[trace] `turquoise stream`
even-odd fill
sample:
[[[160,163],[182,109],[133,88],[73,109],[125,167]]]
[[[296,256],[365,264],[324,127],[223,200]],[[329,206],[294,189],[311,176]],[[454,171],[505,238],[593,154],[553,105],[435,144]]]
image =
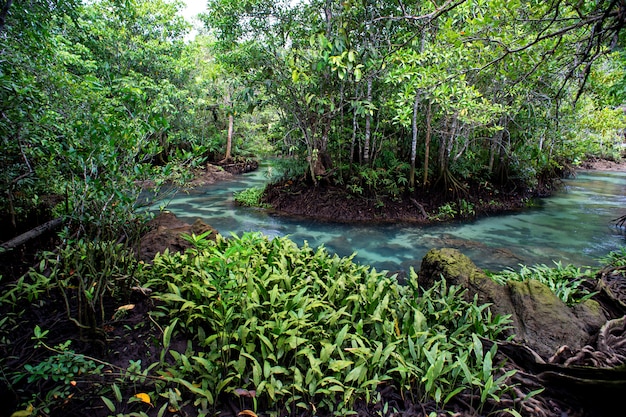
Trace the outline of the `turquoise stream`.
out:
[[[408,271],[411,265],[418,271],[423,255],[431,248],[450,247],[458,249],[468,256],[480,267],[492,270],[499,270],[509,267],[516,269],[522,264],[530,265],[539,264],[553,265],[553,261],[584,267],[598,265],[598,259],[626,244],[625,232],[615,227],[613,220],[626,213],[626,172],[613,172],[595,171],[579,173],[576,178],[566,180],[563,189],[553,196],[539,201],[538,206],[516,213],[482,218],[470,222],[419,226],[403,224],[375,226],[363,224],[338,224],[280,217],[255,209],[235,206],[232,193],[246,188],[263,185],[266,181],[266,167],[255,172],[236,177],[232,180],[206,186],[187,192],[178,191],[171,199],[165,208],[184,220],[191,222],[199,218],[219,231],[224,236],[252,231],[259,231],[269,236],[287,236],[301,246],[305,242],[314,249],[322,245],[330,252],[344,257],[356,253],[355,262],[371,265],[377,270]]]

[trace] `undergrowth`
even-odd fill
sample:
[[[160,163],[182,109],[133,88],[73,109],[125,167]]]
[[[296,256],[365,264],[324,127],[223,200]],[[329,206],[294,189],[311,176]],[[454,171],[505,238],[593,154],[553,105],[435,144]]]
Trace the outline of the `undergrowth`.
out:
[[[152,264],[138,266],[127,251],[114,243],[82,244],[60,250],[57,257],[49,255],[29,274],[6,286],[0,298],[0,339],[3,352],[22,334],[26,323],[23,299],[38,309],[46,304],[52,294],[61,294],[62,304],[78,300],[91,319],[83,321],[72,307],[65,314],[82,329],[103,327],[102,300],[128,291],[131,284],[152,295],[156,307],[147,326],[154,330],[151,342],[161,350],[149,363],[136,358],[123,367],[82,353],[68,342],[48,344],[49,331],[36,326],[30,338],[37,353],[25,355],[20,368],[5,366],[19,358],[1,357],[0,382],[19,396],[19,415],[63,415],[71,404],[88,404],[116,416],[160,416],[192,407],[200,417],[217,413],[228,398],[237,398],[251,416],[260,411],[268,415],[348,415],[354,413],[357,400],[380,404],[386,415],[394,412],[392,405],[383,404],[382,390],[389,386],[412,403],[430,403],[443,410],[458,398],[476,398],[475,411],[482,412],[516,387],[509,385],[514,371],[504,372],[495,359],[497,344],[485,351],[482,339],[497,340],[509,325],[509,318],[491,315],[488,305],[465,301],[464,291],[441,280],[431,288],[419,288],[415,272],[411,270],[406,285],[399,285],[395,277],[354,262],[352,257],[331,255],[322,247],[299,246],[287,238],[270,238],[257,232],[209,241],[202,235],[185,236],[195,247],[184,253],[164,253],[155,257]],[[556,263],[554,268],[541,265],[489,274],[497,281],[537,279],[548,286],[569,305],[591,297],[582,284],[591,271]],[[624,265],[624,250],[611,253],[603,261],[608,265]],[[120,316],[133,305],[122,305],[115,314]]]
[[[234,194],[234,201],[242,206],[251,207],[269,208],[269,205],[261,202],[265,188],[266,187],[251,187],[253,188],[248,188],[235,193]]]
[[[196,405],[215,405],[222,394],[253,393],[254,405],[276,413],[283,408],[293,413],[323,409],[336,414],[349,414],[357,398],[369,401],[377,398],[377,388],[391,383],[416,401],[434,401],[442,407],[463,390],[477,391],[483,403],[509,389],[506,382],[511,373],[497,376],[493,360],[496,350],[483,351],[480,337],[496,339],[507,326],[508,318],[491,316],[487,305],[464,302],[460,288],[446,286],[445,281],[421,293],[413,270],[407,286],[400,286],[395,278],[353,262],[351,257],[343,258],[331,255],[323,248],[299,247],[287,238],[269,238],[255,232],[226,239],[220,236],[215,243],[196,238],[196,248],[185,253],[167,253],[154,259],[146,285],[153,290],[159,306],[154,316],[170,333],[181,333],[193,342],[186,352],[169,351],[173,360],[166,365],[168,374],[196,397]]]

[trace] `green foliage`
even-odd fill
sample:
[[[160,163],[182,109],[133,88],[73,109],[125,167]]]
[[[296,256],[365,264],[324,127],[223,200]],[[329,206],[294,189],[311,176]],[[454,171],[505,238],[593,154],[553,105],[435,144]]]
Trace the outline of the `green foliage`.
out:
[[[223,97],[209,38],[201,37],[195,42],[186,44],[183,39],[190,26],[177,13],[182,5],[161,0],[119,2],[110,0],[99,0],[86,4],[70,1],[54,6],[38,1],[28,5],[13,2],[8,16],[5,37],[7,42],[0,72],[0,135],[3,151],[0,156],[0,212],[9,215],[15,229],[28,214],[40,210],[47,196],[63,197],[64,202],[54,214],[68,217],[72,233],[107,240],[124,235],[134,239],[135,216],[142,184],[149,181],[157,187],[168,181],[185,182],[190,170],[218,157],[225,138],[222,132],[226,128],[227,110],[222,108]],[[237,127],[254,139],[250,145],[268,152],[267,141],[261,140],[267,125],[273,121],[274,113],[264,110]]]
[[[96,363],[93,359],[77,353],[70,348],[71,341],[67,341],[52,348],[46,345],[45,340],[48,335],[49,331],[43,331],[39,326],[35,326],[32,339],[36,342],[35,348],[44,348],[52,353],[36,363],[24,363],[24,371],[15,373],[11,376],[10,372],[1,376],[10,378],[9,383],[14,386],[24,379],[26,383],[36,386],[38,394],[33,395],[28,401],[28,408],[35,415],[35,411],[47,414],[61,406],[75,396],[84,400],[82,393],[78,392],[74,388],[77,384],[76,380],[87,376],[98,378],[104,375],[104,364]]]
[[[284,157],[280,158],[272,159],[272,163],[274,174],[269,178],[276,181],[287,180],[291,178],[303,178],[307,169],[307,165],[297,158],[291,157]]]
[[[524,282],[530,280],[536,280],[548,286],[553,293],[568,305],[574,305],[592,297],[595,293],[589,291],[583,284],[591,274],[590,270],[585,270],[570,264],[564,265],[559,261],[554,261],[555,267],[550,267],[544,264],[536,265],[532,266],[520,265],[520,271],[515,271],[510,269],[496,273],[489,273],[490,278],[502,285],[510,280]]]
[[[261,202],[265,189],[265,187],[254,187],[246,189],[234,193],[234,201],[243,206],[252,207],[256,207],[269,208],[269,205]]]
[[[161,363],[155,363],[147,367],[142,366],[142,359],[130,360],[126,367],[120,367],[93,357],[84,355],[70,348],[71,343],[70,339],[51,348],[45,340],[50,336],[50,330],[43,330],[36,325],[31,339],[35,342],[35,350],[20,370],[7,368],[0,374],[0,380],[17,393],[21,393],[20,406],[26,409],[19,415],[55,415],[65,410],[70,403],[76,404],[104,405],[117,416],[147,416],[146,411],[158,404],[160,417],[166,410],[175,411],[187,404],[186,400],[182,399],[180,391],[165,379],[151,375]]]
[[[55,347],[54,350],[61,352],[51,356],[35,365],[26,364],[25,369],[27,373],[27,379],[29,383],[37,381],[46,381],[49,379],[55,382],[61,382],[59,388],[65,390],[61,397],[66,399],[69,394],[70,382],[84,374],[96,375],[102,373],[104,365],[95,363],[92,359],[87,359],[83,355],[77,354],[69,348],[71,342],[68,341]],[[34,332],[37,336],[37,327]]]
[[[578,147],[576,156],[580,159],[591,157],[597,157],[617,161],[621,159],[624,152],[624,132],[626,128],[626,116],[622,107],[614,108],[604,107],[598,108],[596,104],[590,99],[582,100],[578,113],[579,117],[578,128],[575,138],[573,142]]]
[[[282,148],[298,155],[309,164],[309,178],[315,182],[319,173],[355,162],[362,170],[335,173],[354,195],[395,196],[406,187],[407,173],[397,178],[377,171],[393,172],[399,164],[414,163],[424,172],[452,173],[457,178],[522,182],[533,188],[561,174],[564,166],[590,155],[616,158],[623,148],[618,133],[625,126],[618,113],[624,86],[623,55],[619,47],[604,48],[586,43],[587,22],[615,19],[603,11],[604,4],[582,9],[573,4],[521,4],[497,0],[455,3],[444,11],[429,3],[414,2],[399,9],[388,2],[373,1],[349,2],[349,7],[315,0],[302,5],[213,0],[208,3],[206,26],[215,31],[220,59],[226,60],[239,70],[247,88],[263,88],[281,115]],[[598,53],[573,60],[571,45]],[[575,80],[586,80],[588,89],[580,89]],[[572,19],[581,19],[581,25],[566,25]]]
[[[392,164],[393,169],[387,169],[382,167],[372,168],[374,167],[354,166],[353,168],[356,172],[351,176],[346,186],[349,191],[356,195],[364,195],[379,197],[386,197],[397,200],[404,194],[408,185],[408,177],[409,165],[395,160]]]
[[[466,217],[470,217],[475,215],[474,205],[470,202],[466,201],[465,199],[461,199],[459,202],[459,211],[460,215]]]
[[[626,247],[622,247],[618,250],[612,251],[608,253],[605,257],[603,257],[599,260],[601,264],[607,267],[611,267],[618,268],[626,266]]]
[[[431,220],[442,221],[449,220],[455,218],[459,213],[456,203],[452,202],[451,203],[447,203],[438,207],[436,214],[428,216]]]
[[[130,250],[122,245],[114,242],[87,242],[80,240],[61,248],[58,254],[48,254],[40,263],[37,269],[31,269],[28,276],[36,283],[31,287],[21,279],[19,288],[26,285],[26,293],[36,300],[44,292],[54,288],[60,292],[65,302],[67,317],[75,323],[80,330],[81,336],[85,331],[88,338],[103,338],[100,327],[105,320],[105,310],[104,301],[112,296],[121,300],[128,299],[131,287],[136,284],[135,275],[141,265]],[[72,307],[74,302],[78,304],[76,312]]]
[[[256,399],[269,407],[280,405],[292,411],[314,407],[341,414],[349,413],[356,399],[371,400],[379,384],[394,384],[422,400],[433,399],[443,405],[463,389],[480,389],[484,400],[496,398],[506,387],[506,376],[495,377],[495,370],[487,366],[495,352],[484,353],[476,337],[496,338],[508,324],[505,318],[491,316],[486,305],[465,302],[458,288],[447,288],[443,282],[418,296],[416,273],[411,275],[411,286],[399,286],[395,278],[352,262],[352,257],[344,258],[329,255],[324,248],[299,247],[286,238],[268,238],[256,232],[224,239],[220,235],[215,243],[207,242],[183,254],[165,254],[156,257],[146,276],[160,308],[154,317],[166,325],[163,344],[167,349],[172,335],[181,332],[199,347],[183,352],[171,351],[167,372],[200,401],[215,405],[221,393],[236,393],[240,389],[256,392]]]
[[[137,403],[144,403],[152,407],[150,394],[138,390],[149,387],[159,392],[165,392],[170,395],[162,395],[167,399],[161,407],[160,416],[167,408],[179,410],[180,393],[176,389],[168,388],[162,378],[153,378],[148,376],[149,369],[142,369],[141,360],[131,360],[127,368],[121,368],[101,360],[78,353],[69,348],[71,343],[69,340],[54,347],[48,346],[45,340],[50,332],[36,325],[32,339],[36,342],[35,348],[44,350],[47,356],[35,364],[28,363],[24,365],[24,372],[9,372],[2,376],[13,375],[8,382],[14,386],[23,380],[31,386],[37,386],[37,393],[30,398],[23,398],[24,415],[33,415],[41,413],[52,414],[64,408],[71,402],[89,402],[98,397],[111,412],[117,412],[115,416],[148,416],[143,411],[123,412],[129,409],[137,409]]]

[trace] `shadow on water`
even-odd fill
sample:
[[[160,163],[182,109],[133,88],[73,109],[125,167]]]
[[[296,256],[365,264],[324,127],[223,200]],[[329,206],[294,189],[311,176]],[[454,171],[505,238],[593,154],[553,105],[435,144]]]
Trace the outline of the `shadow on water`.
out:
[[[625,233],[614,225],[614,219],[626,214],[626,173],[595,171],[579,173],[576,178],[566,180],[564,188],[555,195],[540,202],[540,206],[518,213],[482,218],[471,222],[422,226],[399,224],[392,225],[338,224],[278,217],[257,209],[235,206],[232,193],[254,186],[262,186],[267,180],[267,167],[262,167],[256,171],[232,179],[174,195],[166,209],[188,222],[200,218],[226,236],[252,231],[259,231],[271,237],[288,236],[299,245],[306,243],[314,249],[321,245],[340,256],[348,256],[356,252],[355,261],[372,266],[378,270],[407,271],[412,266],[417,270],[424,255],[430,248],[455,247],[468,256],[480,267],[493,270],[500,270],[507,267],[517,268],[519,264],[552,264],[553,260],[582,267],[598,265],[598,259],[626,244]]]

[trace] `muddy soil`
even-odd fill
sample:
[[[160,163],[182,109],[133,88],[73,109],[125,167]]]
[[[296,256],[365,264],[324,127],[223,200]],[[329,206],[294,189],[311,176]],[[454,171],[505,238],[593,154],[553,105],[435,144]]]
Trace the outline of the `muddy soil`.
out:
[[[355,222],[364,223],[393,223],[402,222],[424,224],[453,220],[461,220],[522,210],[533,205],[534,199],[550,196],[563,183],[558,179],[542,183],[533,191],[520,184],[512,183],[503,188],[484,183],[468,181],[465,188],[455,192],[444,189],[423,190],[418,188],[414,194],[393,196],[367,193],[357,194],[349,192],[345,187],[340,187],[325,183],[316,185],[288,180],[268,186],[263,202],[272,206],[272,210],[279,215],[308,218],[324,221],[348,223]],[[616,162],[598,159],[592,159],[568,171],[570,175],[575,176],[577,172],[589,170],[612,171],[626,171],[626,160]],[[457,214],[447,217],[445,208],[450,205]]]
[[[432,190],[420,191],[410,195],[389,196],[385,195],[355,195],[342,187],[326,184],[320,184],[316,187],[303,183],[287,181],[269,186],[263,202],[270,204],[275,212],[282,215],[311,218],[319,220],[349,223],[355,222],[372,224],[405,222],[425,224],[434,222],[475,217],[510,212],[523,209],[532,203],[532,199],[550,193],[550,187],[544,187],[540,193],[514,186],[504,189],[497,189],[478,183],[471,184],[466,190],[455,194]],[[447,215],[446,205],[456,212],[454,216]]]

